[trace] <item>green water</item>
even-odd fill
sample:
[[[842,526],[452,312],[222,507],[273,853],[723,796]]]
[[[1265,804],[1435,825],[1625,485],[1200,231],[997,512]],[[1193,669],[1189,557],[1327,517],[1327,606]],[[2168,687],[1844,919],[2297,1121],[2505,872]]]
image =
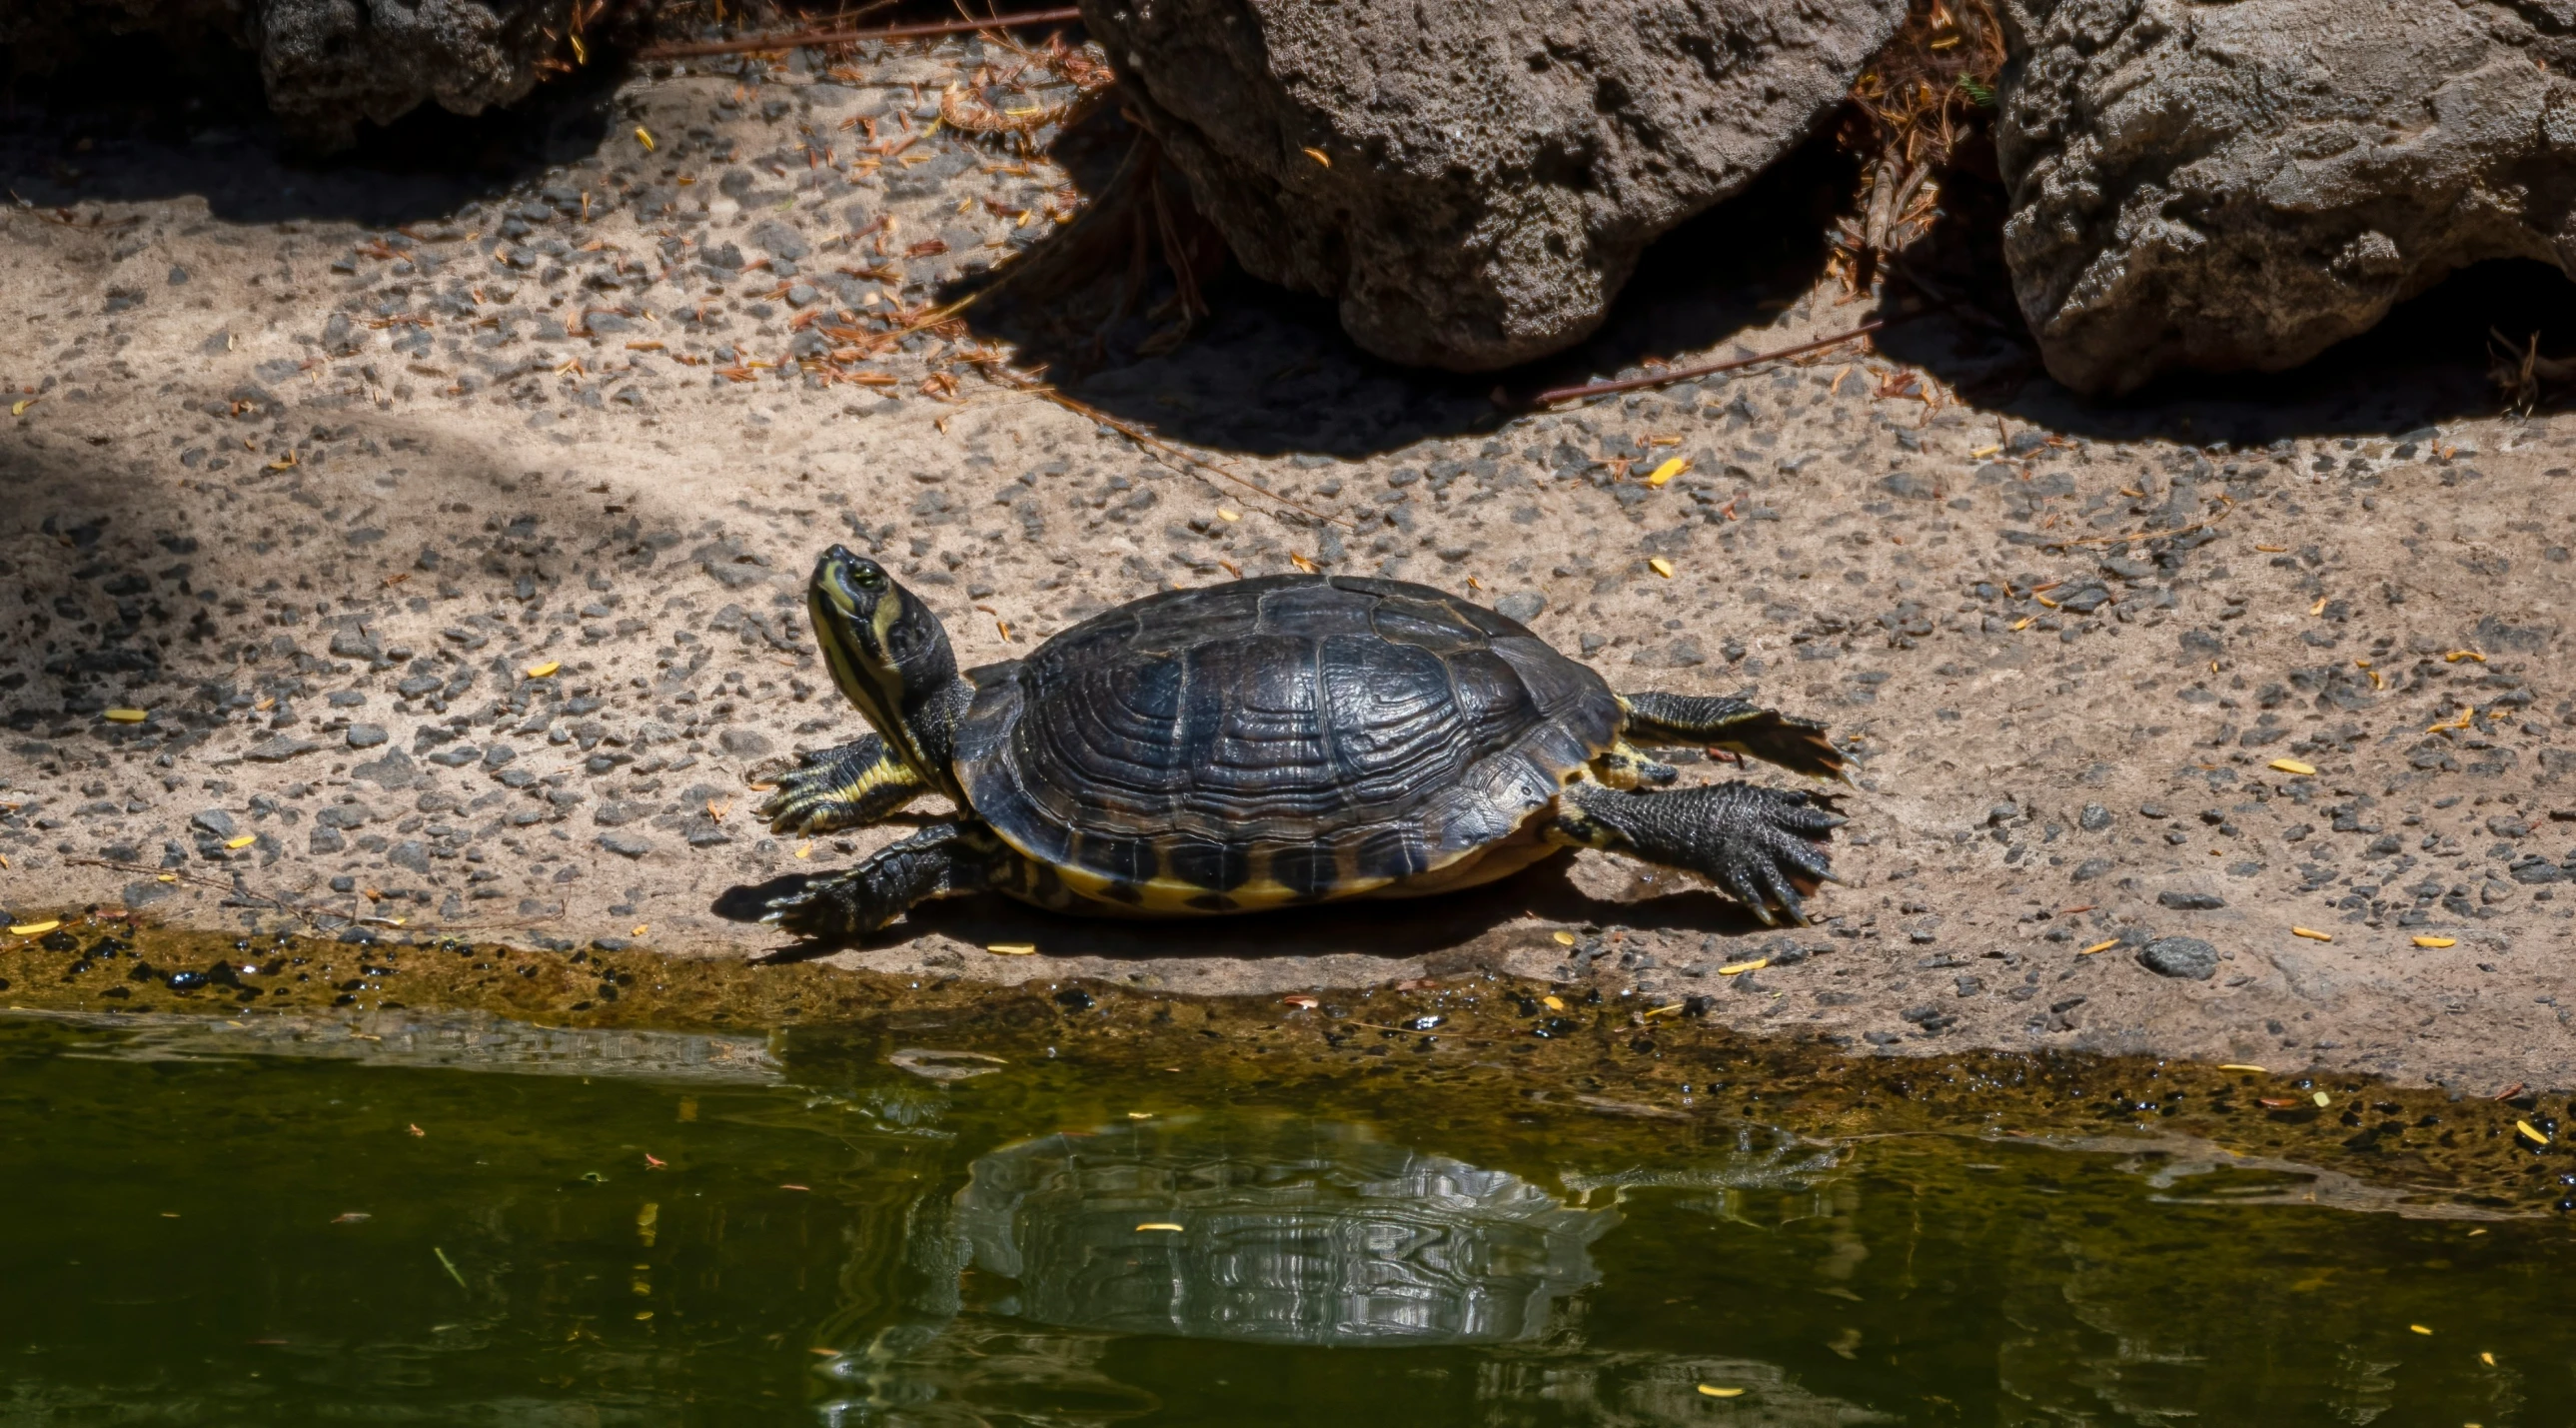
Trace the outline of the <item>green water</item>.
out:
[[[1819,1145],[1738,1120],[1622,1120],[1515,1104],[1450,1104],[1367,1077],[1288,1105],[1186,1073],[1025,1058],[945,1082],[888,1063],[887,1048],[800,1029],[776,1039],[532,1029],[464,1015],[247,1026],[130,1018],[0,1017],[0,1423],[841,1424],[2173,1424],[2576,1424],[2576,1238],[2563,1218],[2402,1218],[2329,1177],[2207,1170],[2184,1155],[1917,1135]],[[902,1058],[941,1075],[991,1064]]]

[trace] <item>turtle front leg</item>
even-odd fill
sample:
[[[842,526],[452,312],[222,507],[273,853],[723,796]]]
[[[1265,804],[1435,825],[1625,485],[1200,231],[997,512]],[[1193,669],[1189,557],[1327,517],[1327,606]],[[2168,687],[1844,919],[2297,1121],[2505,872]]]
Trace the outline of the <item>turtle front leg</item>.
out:
[[[878,734],[870,733],[837,748],[803,754],[799,766],[776,776],[775,791],[756,809],[756,815],[768,819],[774,834],[815,836],[874,823],[928,790],[929,785]]]
[[[1832,744],[1824,725],[1728,697],[1645,692],[1620,696],[1628,715],[1625,738],[1650,747],[1709,746],[1760,759],[1809,776],[1848,781],[1845,756]]]
[[[1661,792],[1618,792],[1579,781],[1565,790],[1545,837],[1566,846],[1591,847],[1701,874],[1767,924],[1775,923],[1774,908],[1800,923],[1808,919],[1801,898],[1834,878],[1826,850],[1832,829],[1848,821],[1835,812],[1831,797],[1802,790],[1781,790],[1740,782]]]
[[[753,912],[756,919],[804,938],[822,941],[848,941],[879,929],[921,902],[993,889],[1008,890],[1026,881],[1026,860],[983,825],[950,823],[936,825],[888,846],[845,871],[796,881],[794,888],[769,894],[775,883],[754,891],[767,894]]]

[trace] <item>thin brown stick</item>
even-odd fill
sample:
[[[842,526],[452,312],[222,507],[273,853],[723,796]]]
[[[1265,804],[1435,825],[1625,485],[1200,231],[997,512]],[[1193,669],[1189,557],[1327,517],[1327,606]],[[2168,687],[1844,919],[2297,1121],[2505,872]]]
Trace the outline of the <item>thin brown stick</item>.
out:
[[[2107,546],[2143,542],[2158,539],[2169,539],[2204,529],[2216,528],[2233,510],[2203,520],[2168,529],[2149,530],[2101,536],[2041,542],[2037,548],[2048,550],[2062,550],[2095,545]]]
[[[1065,393],[1051,383],[1012,368],[997,356],[962,354],[960,359],[980,368],[1005,385],[1043,399],[1118,433],[1176,470],[1208,480],[1224,480],[1279,505],[1327,523],[1351,529],[1351,522],[1312,508],[1270,490],[1211,461],[1167,443],[1149,431],[1104,412]]]
[[[229,898],[250,899],[310,924],[313,918],[300,906],[276,895],[252,892],[246,885],[181,870],[167,872],[172,880],[223,893]],[[76,856],[64,859],[67,865],[96,867],[160,877],[166,871],[152,865],[95,857]]]
[[[639,60],[677,59],[790,48],[948,35],[1017,26],[1072,22],[1081,19],[1078,7],[1069,7],[997,16],[989,19],[926,23],[865,30],[804,30],[718,41],[672,43],[650,46],[636,52]]]
[[[1566,401],[1648,388],[1790,357],[1830,347],[1861,337],[1887,326],[1887,320],[1879,318],[1842,333],[1774,351],[1686,368],[1674,369],[1637,378],[1540,391],[1532,400],[1532,406],[1545,406]]]

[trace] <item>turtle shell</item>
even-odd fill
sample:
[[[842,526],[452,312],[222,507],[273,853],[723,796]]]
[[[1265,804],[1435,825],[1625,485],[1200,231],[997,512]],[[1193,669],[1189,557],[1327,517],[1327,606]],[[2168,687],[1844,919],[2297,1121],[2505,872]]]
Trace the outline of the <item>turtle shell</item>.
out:
[[[1141,911],[1216,912],[1456,884],[1461,864],[1514,837],[1619,731],[1623,709],[1601,678],[1504,616],[1424,586],[1364,578],[1283,576],[1167,593],[1110,611],[1055,636],[1022,661],[971,671],[977,694],[958,731],[954,766],[976,815],[1079,895]]]

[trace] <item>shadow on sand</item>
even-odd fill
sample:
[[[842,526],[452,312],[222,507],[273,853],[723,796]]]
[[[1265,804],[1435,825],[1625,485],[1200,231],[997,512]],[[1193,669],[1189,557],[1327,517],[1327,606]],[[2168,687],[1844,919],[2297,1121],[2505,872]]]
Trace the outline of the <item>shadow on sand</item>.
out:
[[[0,171],[17,197],[41,208],[78,202],[143,203],[200,195],[214,218],[239,224],[332,219],[379,228],[442,220],[464,206],[539,181],[549,167],[592,158],[606,141],[619,71],[607,63],[541,86],[519,103],[467,118],[427,103],[387,126],[361,125],[355,146],[326,156],[303,152],[285,136],[267,109],[255,57],[221,41],[179,50],[147,34],[100,45],[42,80],[19,79],[0,127]]]
[[[1554,925],[1612,923],[1629,930],[1691,932],[1736,938],[1771,931],[1731,900],[1705,890],[1668,891],[1640,879],[1633,897],[1605,899],[1586,894],[1568,878],[1569,859],[1560,857],[1487,887],[1425,898],[1349,902],[1231,917],[1160,920],[1090,918],[1050,913],[994,894],[921,905],[892,927],[851,943],[798,942],[769,955],[773,962],[801,961],[848,948],[868,950],[897,946],[931,932],[976,945],[1032,943],[1047,957],[1102,957],[1133,961],[1324,956],[1355,953],[1398,960],[1476,947],[1495,953],[1545,943]],[[730,888],[713,906],[717,915],[736,921],[757,921],[757,905],[829,874],[794,874],[757,885]]]

